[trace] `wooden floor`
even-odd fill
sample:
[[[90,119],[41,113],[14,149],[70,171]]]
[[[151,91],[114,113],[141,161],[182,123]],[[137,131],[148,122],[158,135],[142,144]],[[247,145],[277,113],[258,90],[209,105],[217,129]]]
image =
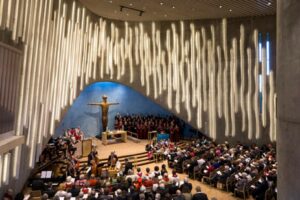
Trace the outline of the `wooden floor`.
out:
[[[112,151],[115,151],[118,156],[122,156],[135,154],[145,152],[145,146],[148,142],[147,140],[143,140],[139,143],[134,142],[130,140],[129,140],[125,143],[122,142],[113,144],[103,145],[100,140],[96,138],[92,138],[93,144],[97,146],[98,156],[100,159],[104,159],[108,157]],[[199,181],[190,179],[190,181],[193,185],[192,195],[193,194],[195,193],[195,188],[198,184],[202,189],[202,191],[206,193],[208,196],[210,200],[231,200],[240,199],[235,197],[230,193],[220,190],[210,186]],[[156,165],[161,166],[162,164],[166,164],[167,166],[167,161],[163,161],[165,162],[156,163],[152,163],[145,165],[141,166],[142,171],[145,172],[146,167],[150,167],[152,171]],[[184,179],[187,175],[185,174],[179,174],[180,179]],[[172,169],[169,169],[170,173]]]
[[[115,152],[119,157],[122,156],[135,154],[145,152],[145,147],[148,142],[148,140],[142,140],[138,143],[128,139],[126,143],[122,142],[118,142],[110,144],[104,145],[103,146],[102,141],[94,137],[93,136],[92,141],[93,145],[96,145],[97,153],[98,151],[98,158],[101,159],[108,158],[108,157],[112,151],[116,151]],[[78,148],[77,154],[81,154],[81,146],[78,142],[77,148]]]

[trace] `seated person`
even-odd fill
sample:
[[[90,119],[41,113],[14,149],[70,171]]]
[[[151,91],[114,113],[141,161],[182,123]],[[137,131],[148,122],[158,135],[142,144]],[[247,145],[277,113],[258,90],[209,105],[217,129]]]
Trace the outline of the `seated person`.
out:
[[[255,199],[264,199],[265,195],[265,193],[267,190],[269,186],[268,187],[268,183],[265,177],[263,176],[259,178],[257,182],[250,187],[252,195]]]
[[[243,187],[248,183],[247,174],[248,173],[242,172],[244,173],[239,173],[237,177],[236,176],[237,181],[235,185],[235,188],[240,191],[241,190],[243,190]]]
[[[39,179],[37,180],[33,180],[32,183],[32,190],[44,190],[45,186],[43,181]]]
[[[152,174],[152,178],[153,177],[157,178],[162,175],[161,174],[160,170],[158,166],[156,166],[155,165],[154,170]]]
[[[174,200],[185,200],[185,196],[182,194],[180,190],[176,190],[176,192],[174,196]]]
[[[163,174],[168,173],[167,168],[166,170],[166,165],[164,164],[162,164],[161,169],[161,175],[165,175]]]
[[[188,178],[186,178],[185,177],[184,182],[180,187],[181,192],[184,193],[190,193],[192,190],[192,185],[193,184],[189,183]]]
[[[201,189],[200,186],[197,186],[196,188],[196,192],[193,196],[192,199],[195,200],[208,200],[208,198],[206,194],[202,192],[201,193]]]
[[[80,179],[75,182],[75,184],[76,186],[81,188],[86,186],[87,184],[87,179],[86,179],[84,174],[81,174],[80,177]]]
[[[175,195],[178,189],[181,193],[181,191],[179,189],[177,179],[172,179],[172,182],[169,186],[169,192],[171,195]]]
[[[65,185],[65,189],[67,190],[72,188],[74,184],[74,183],[71,176],[68,176],[66,179]]]
[[[91,176],[89,180],[88,181],[89,184],[87,184],[91,187],[92,187],[96,186],[97,182],[98,182],[95,176],[95,174],[91,174]]]
[[[143,175],[143,174],[140,167],[138,167],[137,170],[137,175],[138,177],[142,177]]]
[[[44,193],[48,194],[48,197],[51,198],[55,195],[55,189],[53,187],[52,182],[49,182],[46,186],[45,191],[44,189]]]
[[[131,169],[129,169],[125,178],[125,180],[131,179],[134,183],[138,178],[138,176],[134,174],[133,170]]]

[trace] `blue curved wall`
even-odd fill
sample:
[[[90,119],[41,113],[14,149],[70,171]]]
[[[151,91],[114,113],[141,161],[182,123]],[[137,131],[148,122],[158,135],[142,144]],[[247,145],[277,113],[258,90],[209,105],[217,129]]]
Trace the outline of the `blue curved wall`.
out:
[[[102,95],[108,95],[108,102],[117,102],[121,104],[110,106],[109,110],[109,114],[108,129],[112,130],[114,127],[114,118],[118,113],[123,114],[140,114],[147,115],[145,114],[160,115],[169,115],[173,114],[169,112],[138,92],[127,86],[118,83],[112,82],[97,82],[86,87],[75,101],[62,120],[59,126],[56,130],[56,136],[61,135],[64,131],[66,129],[73,127],[80,127],[84,132],[88,136],[95,136],[99,134],[102,130],[101,117],[101,108],[97,106],[86,105],[92,102],[102,102]],[[187,133],[184,135],[188,136]]]

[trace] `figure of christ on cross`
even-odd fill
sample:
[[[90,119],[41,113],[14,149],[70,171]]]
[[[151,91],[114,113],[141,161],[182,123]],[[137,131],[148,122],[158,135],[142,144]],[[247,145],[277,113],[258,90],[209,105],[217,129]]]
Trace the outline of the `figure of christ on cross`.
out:
[[[109,106],[112,105],[116,105],[120,103],[115,103],[107,102],[107,96],[103,95],[105,96],[102,96],[103,101],[99,103],[90,103],[87,105],[91,105],[100,106],[102,111],[102,125],[103,131],[104,133],[107,129],[108,119],[108,114]]]

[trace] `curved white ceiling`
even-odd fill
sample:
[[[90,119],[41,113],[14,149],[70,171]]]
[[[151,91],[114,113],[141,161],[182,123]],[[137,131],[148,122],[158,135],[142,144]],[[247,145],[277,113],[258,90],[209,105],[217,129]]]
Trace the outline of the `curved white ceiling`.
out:
[[[276,13],[276,0],[78,0],[94,13],[100,16],[111,19],[131,21],[145,21],[176,20],[201,19],[224,18],[252,16],[256,16],[271,15]],[[141,17],[139,11],[133,9],[144,11]],[[122,5],[129,8],[125,8],[121,9]]]

